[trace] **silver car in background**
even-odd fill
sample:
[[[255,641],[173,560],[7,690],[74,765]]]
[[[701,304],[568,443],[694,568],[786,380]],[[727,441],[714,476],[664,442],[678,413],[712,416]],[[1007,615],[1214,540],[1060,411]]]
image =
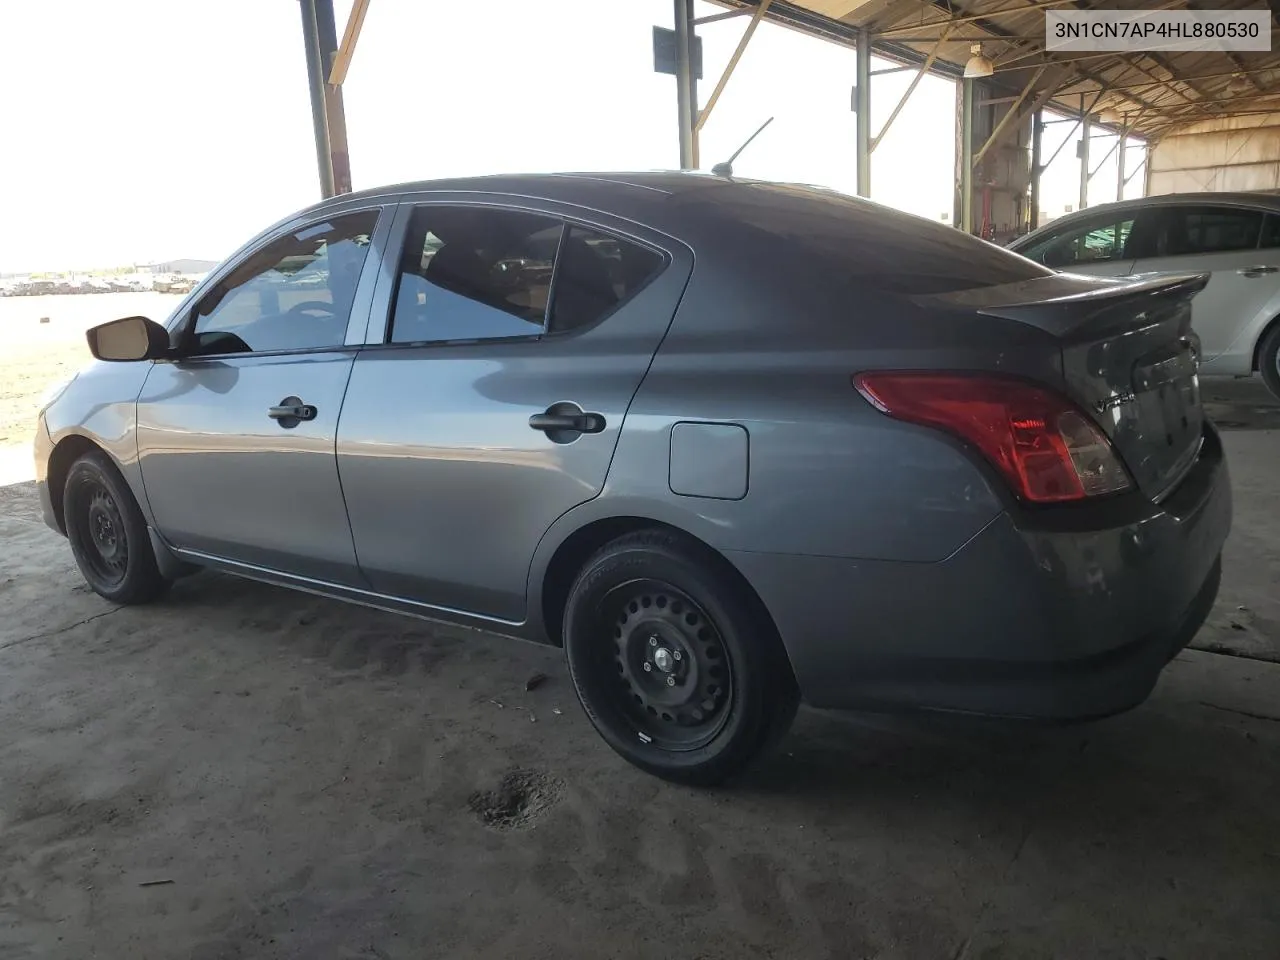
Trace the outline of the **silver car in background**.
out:
[[[1058,218],[1008,245],[1012,250],[1056,270],[1111,277],[1161,273],[1207,272],[1210,281],[1193,303],[1193,326],[1201,341],[1201,374],[1246,376],[1259,371],[1270,391],[1280,398],[1280,192],[1181,194],[1151,197],[1096,206]]]
[[[1063,275],[945,226],[828,191],[691,174],[604,174],[482,178],[406,185],[334,198],[270,227],[209,274],[163,324],[133,316],[88,331],[94,361],[41,409],[35,458],[46,522],[66,536],[87,583],[118,604],[155,600],[172,580],[202,566],[369,605],[564,647],[576,692],[602,738],[634,765],[669,779],[705,785],[732,775],[786,730],[801,698],[820,707],[908,707],[1054,720],[1102,717],[1142,702],[1165,664],[1197,631],[1216,595],[1232,507],[1222,444],[1201,407],[1189,303],[1206,281],[1199,274],[1126,283]]]

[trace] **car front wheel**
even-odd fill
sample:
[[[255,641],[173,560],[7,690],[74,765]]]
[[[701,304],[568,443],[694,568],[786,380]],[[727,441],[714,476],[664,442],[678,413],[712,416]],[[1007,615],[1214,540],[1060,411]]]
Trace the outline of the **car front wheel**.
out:
[[[78,459],[69,470],[64,490],[63,503],[66,532],[77,564],[89,587],[105,598],[119,604],[136,604],[148,602],[163,593],[170,583],[159,572],[144,518],[128,487],[111,462],[102,453],[90,452]]]
[[[565,611],[564,644],[574,686],[592,723],[612,748],[633,764],[664,779],[696,785],[714,785],[738,772],[787,730],[798,705],[798,691],[782,645],[758,601],[721,561],[674,533],[655,530],[627,535],[608,544],[587,562],[571,590]]]

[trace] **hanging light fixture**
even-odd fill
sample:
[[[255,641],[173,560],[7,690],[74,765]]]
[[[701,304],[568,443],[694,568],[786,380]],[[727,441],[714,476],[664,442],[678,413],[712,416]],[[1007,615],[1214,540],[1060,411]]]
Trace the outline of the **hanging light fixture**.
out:
[[[963,77],[967,79],[983,78],[992,76],[994,72],[994,65],[992,61],[983,55],[981,43],[971,44],[971,56],[964,66]]]
[[[1252,85],[1246,75],[1242,73],[1236,73],[1229,79],[1227,89],[1229,94],[1236,96],[1247,94],[1252,91]]]

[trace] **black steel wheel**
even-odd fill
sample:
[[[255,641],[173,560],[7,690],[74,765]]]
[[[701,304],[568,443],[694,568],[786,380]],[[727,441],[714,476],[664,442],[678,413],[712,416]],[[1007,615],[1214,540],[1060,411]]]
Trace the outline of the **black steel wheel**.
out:
[[[63,510],[67,536],[80,571],[91,588],[107,599],[124,604],[148,602],[163,592],[169,582],[159,573],[144,518],[125,482],[104,454],[92,451],[79,458],[69,470],[63,493]]]
[[[578,695],[599,734],[623,757],[648,772],[679,782],[710,786],[736,773],[787,730],[799,701],[796,686],[782,646],[757,598],[725,562],[706,548],[673,532],[653,530],[632,534],[610,543],[587,562],[570,592],[564,616],[566,656]]]
[[[613,623],[614,646],[595,668],[607,673],[613,670],[626,694],[623,705],[640,737],[667,750],[693,750],[711,740],[723,726],[732,697],[733,670],[717,628],[705,612],[679,588],[659,580],[641,579],[622,584],[604,597],[600,621]]]
[[[91,569],[96,580],[107,586],[119,585],[126,575],[128,560],[128,543],[123,516],[111,493],[97,477],[82,473],[77,479],[71,494],[77,511],[84,515],[84,522],[75,525],[73,532],[75,549]]]

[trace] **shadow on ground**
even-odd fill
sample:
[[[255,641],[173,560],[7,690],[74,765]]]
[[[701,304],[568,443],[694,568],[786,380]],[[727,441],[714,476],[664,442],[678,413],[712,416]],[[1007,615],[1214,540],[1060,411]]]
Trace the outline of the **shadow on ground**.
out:
[[[1280,402],[1267,391],[1261,379],[1256,377],[1245,379],[1206,379],[1202,381],[1202,398],[1208,415],[1223,431],[1250,430],[1271,430],[1280,429]]]
[[[163,601],[145,608],[113,609],[82,585],[62,539],[41,524],[31,484],[0,489],[0,864],[0,957],[354,958],[801,957],[971,960],[1276,958],[1280,950],[1274,895],[1280,871],[1280,666],[1264,661],[1280,635],[1273,599],[1280,532],[1272,516],[1279,433],[1233,427],[1226,436],[1238,508],[1222,597],[1200,641],[1236,643],[1229,658],[1190,650],[1171,663],[1149,703],[1125,715],[1082,727],[1014,726],[960,718],[901,718],[802,712],[790,737],[737,784],[710,792],[673,787],[628,768],[597,738],[576,702],[559,651],[432,625],[212,573],[180,581]]]

